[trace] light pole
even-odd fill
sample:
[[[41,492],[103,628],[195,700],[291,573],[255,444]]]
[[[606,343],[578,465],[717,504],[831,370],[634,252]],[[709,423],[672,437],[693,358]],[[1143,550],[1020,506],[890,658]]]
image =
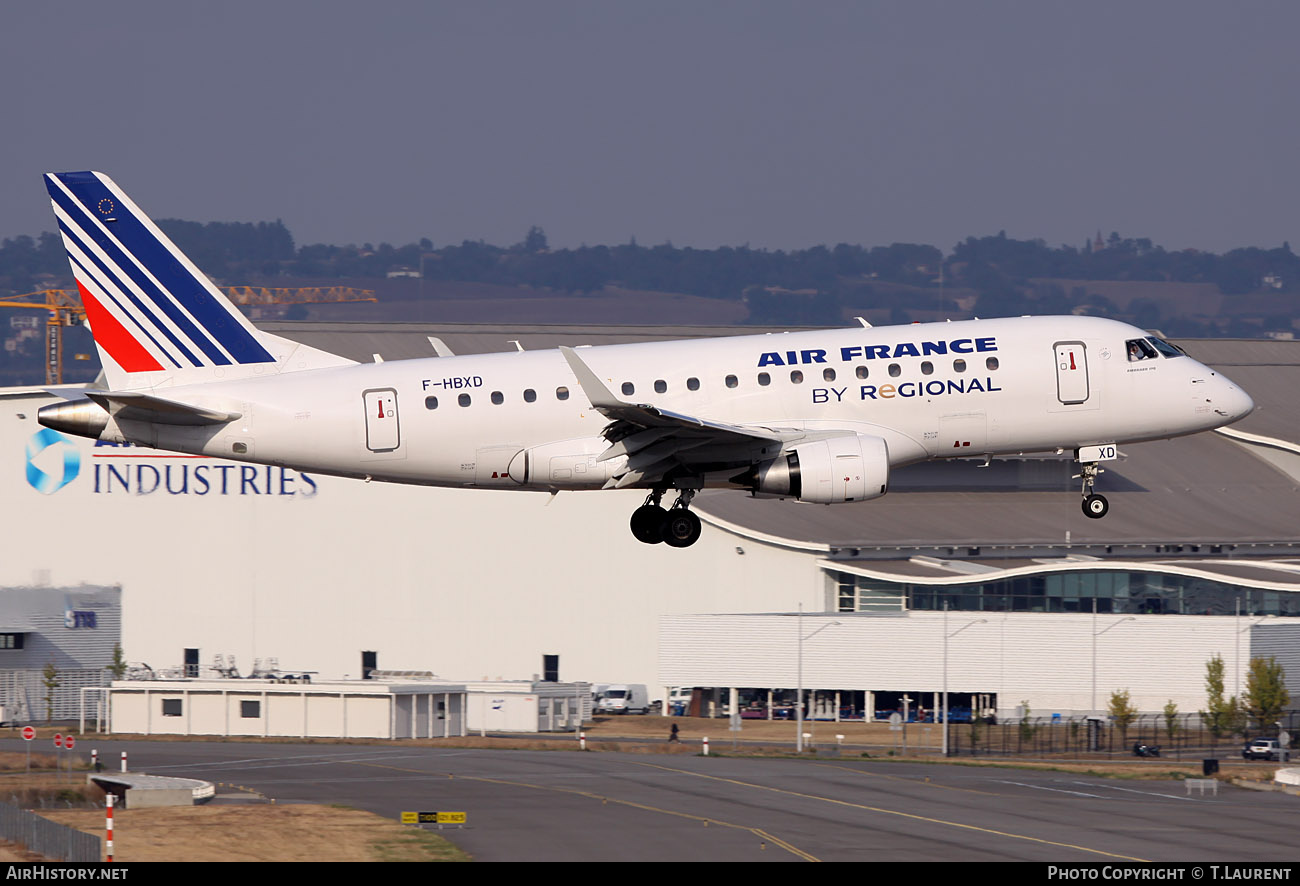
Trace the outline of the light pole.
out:
[[[948,639],[974,625],[989,622],[983,618],[971,621],[951,633],[948,632],[947,622],[948,610],[948,602],[945,600],[943,614],[943,677],[942,700],[942,756],[948,756],[949,748],[949,727],[948,666]]]
[[[1097,620],[1096,598],[1094,596],[1093,604],[1092,653],[1092,679],[1091,712],[1094,716],[1098,715],[1097,701],[1096,697],[1097,691],[1097,637],[1124,622],[1137,620],[1132,616],[1127,616],[1111,624],[1100,631],[1096,630]]]
[[[833,621],[823,625],[808,635],[804,637],[802,626],[803,611],[801,602],[798,607],[797,628],[797,686],[796,709],[796,750],[800,755],[803,750],[803,734],[802,730],[803,718],[803,677],[802,673],[803,647],[804,641],[810,639],[818,633],[830,627],[839,625],[839,621]]]

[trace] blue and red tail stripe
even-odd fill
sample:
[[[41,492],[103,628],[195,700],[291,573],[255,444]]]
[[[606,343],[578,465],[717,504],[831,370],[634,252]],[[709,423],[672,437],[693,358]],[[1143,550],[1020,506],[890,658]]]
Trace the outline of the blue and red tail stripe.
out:
[[[78,288],[97,344],[105,350],[121,368],[128,372],[151,371],[162,370],[162,366],[116,318],[102,306],[96,298],[78,280]]]
[[[275,362],[233,307],[190,265],[172,243],[153,226],[107,178],[91,171],[47,175],[46,182],[83,295],[98,290],[128,323],[124,323],[92,294],[96,308],[86,307],[96,339],[127,372],[161,368],[160,357],[176,366],[211,366]]]
[[[94,254],[60,218],[58,222],[79,288],[84,289],[92,286],[108,301],[137,329],[138,333],[153,344],[156,350],[178,369],[182,364],[172,350],[162,344],[149,329],[157,329],[170,341],[173,349],[192,366],[202,365],[165,324],[161,324],[151,310],[112,270],[108,265]]]

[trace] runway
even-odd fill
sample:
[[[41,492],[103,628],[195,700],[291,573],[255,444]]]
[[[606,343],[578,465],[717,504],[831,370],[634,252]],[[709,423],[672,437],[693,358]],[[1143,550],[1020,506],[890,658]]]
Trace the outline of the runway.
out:
[[[891,763],[855,759],[809,760],[649,754],[482,750],[365,745],[116,741],[95,743],[103,760],[115,761],[120,750],[129,750],[131,770],[243,784],[281,802],[342,803],[395,819],[402,811],[465,811],[468,825],[443,834],[481,861],[1000,861],[1115,862],[1134,861],[1277,862],[1296,858],[1292,819],[1300,799],[1221,785],[1217,796],[1188,796],[1183,782],[1105,779],[1066,773],[983,767]]]

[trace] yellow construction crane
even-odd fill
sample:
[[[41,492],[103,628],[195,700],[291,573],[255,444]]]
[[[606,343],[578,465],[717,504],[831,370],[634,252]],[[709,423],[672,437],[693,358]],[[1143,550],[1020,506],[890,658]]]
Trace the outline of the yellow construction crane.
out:
[[[62,384],[63,374],[62,331],[64,327],[79,325],[84,322],[86,313],[77,290],[45,289],[0,301],[0,307],[38,309],[49,311],[46,323],[46,344],[45,348],[46,384]],[[374,291],[341,286],[292,288],[275,288],[239,286],[221,288],[224,293],[238,305],[258,305],[363,302],[376,302]]]
[[[45,350],[46,384],[61,384],[63,371],[62,360],[62,329],[66,326],[78,325],[84,321],[85,310],[80,301],[79,293],[73,290],[48,289],[16,296],[8,300],[0,300],[0,307],[43,309],[49,312],[46,324]]]

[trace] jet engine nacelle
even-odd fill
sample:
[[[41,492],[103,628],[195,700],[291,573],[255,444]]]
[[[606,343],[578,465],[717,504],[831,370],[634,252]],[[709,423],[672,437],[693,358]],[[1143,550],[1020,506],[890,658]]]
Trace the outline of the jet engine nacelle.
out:
[[[831,438],[799,445],[779,458],[757,466],[754,493],[756,497],[792,498],[799,501],[825,504],[866,500],[882,496],[887,492],[889,468],[888,449],[885,439],[861,434]]]

